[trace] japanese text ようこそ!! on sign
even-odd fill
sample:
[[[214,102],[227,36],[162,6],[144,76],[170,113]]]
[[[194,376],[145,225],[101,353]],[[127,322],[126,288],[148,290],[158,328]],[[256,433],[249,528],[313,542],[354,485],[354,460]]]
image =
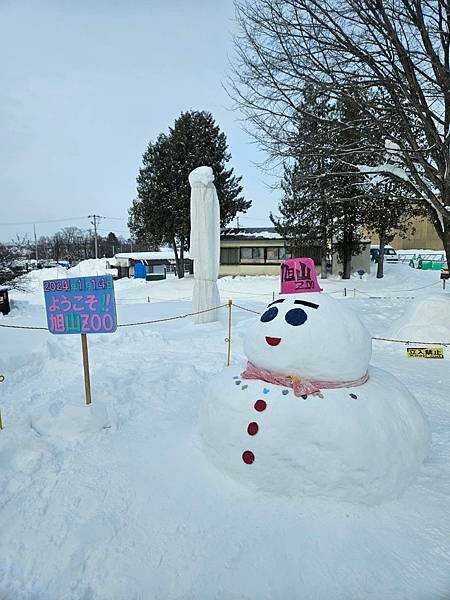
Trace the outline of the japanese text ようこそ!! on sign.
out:
[[[110,275],[101,276],[83,277],[43,281],[48,329],[53,334],[76,334],[99,333],[111,333],[117,330],[117,320],[113,281]]]

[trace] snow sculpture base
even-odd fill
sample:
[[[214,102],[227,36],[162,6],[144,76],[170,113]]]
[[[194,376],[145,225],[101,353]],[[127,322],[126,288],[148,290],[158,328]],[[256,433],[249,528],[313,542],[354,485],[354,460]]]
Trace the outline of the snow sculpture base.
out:
[[[209,310],[213,307],[216,307],[220,305],[220,297],[217,282],[198,279],[195,279],[194,286],[192,304],[192,312],[194,313],[207,310],[209,312],[205,312],[193,316],[194,323],[198,324],[203,323],[207,323],[217,321],[220,319],[219,310]]]
[[[426,419],[420,406],[404,385],[387,372],[373,368],[369,369],[370,380],[360,387],[323,390],[323,396],[295,397],[292,390],[258,381],[240,379],[242,368],[226,370],[212,381],[206,393],[201,415],[201,434],[206,455],[220,470],[245,485],[257,490],[283,496],[317,496],[352,502],[374,504],[397,498],[414,479],[429,449],[430,435]]]
[[[415,341],[436,342],[445,342],[450,340],[450,299],[446,293],[427,295],[410,302],[404,314],[400,318],[393,322],[391,330],[389,335],[397,339],[402,339]]]
[[[106,407],[103,403],[96,401],[88,406],[84,405],[81,396],[78,403],[69,403],[57,400],[47,407],[41,407],[31,418],[31,427],[41,435],[46,436],[63,439],[70,442],[79,442],[84,440],[111,426]]]

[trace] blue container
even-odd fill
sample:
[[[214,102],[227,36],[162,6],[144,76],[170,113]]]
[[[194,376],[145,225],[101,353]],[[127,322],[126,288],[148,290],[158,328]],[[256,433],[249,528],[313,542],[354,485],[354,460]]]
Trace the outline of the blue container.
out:
[[[140,263],[136,263],[134,266],[134,278],[139,278],[146,279],[147,272],[146,267],[144,264]]]

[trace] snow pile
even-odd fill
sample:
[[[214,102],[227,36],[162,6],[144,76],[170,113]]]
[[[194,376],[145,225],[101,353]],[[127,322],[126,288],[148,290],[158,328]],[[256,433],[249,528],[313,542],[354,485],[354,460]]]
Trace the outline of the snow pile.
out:
[[[71,403],[65,398],[56,399],[51,403],[35,410],[31,417],[31,426],[39,435],[63,439],[70,442],[77,442],[83,441],[88,438],[106,428],[111,427],[111,423],[105,406],[97,400],[94,404],[87,406],[83,404],[83,400],[80,396],[75,397]]]
[[[102,275],[109,274],[110,272],[107,267],[107,258],[99,258],[97,259],[89,259],[82,261],[67,271],[69,277],[85,276],[96,275]]]
[[[432,295],[426,295],[411,301],[402,317],[395,321],[390,332],[391,337],[408,341],[439,342],[450,342],[450,297],[444,293]]]
[[[378,469],[383,492],[386,454],[397,464],[397,436],[410,411],[384,426],[374,403],[377,443],[385,430],[391,437],[371,456],[367,448],[374,432],[357,424],[368,420],[358,402],[364,402],[364,386],[350,389],[338,403],[344,412],[342,418],[329,391],[324,390],[324,398],[294,398],[292,390],[264,393],[265,384],[255,391],[268,405],[264,412],[254,410],[249,391],[254,382],[237,379],[245,366],[243,341],[257,316],[233,307],[232,366],[227,370],[246,412],[235,430],[222,428],[219,435],[230,445],[238,428],[238,461],[244,470],[242,484],[217,469],[202,449],[198,426],[209,380],[217,392],[226,359],[226,329],[218,323],[195,326],[189,318],[120,329],[113,335],[89,336],[93,406],[84,406],[83,372],[79,336],[53,336],[46,331],[0,329],[2,348],[0,371],[6,378],[0,385],[0,405],[5,429],[0,432],[0,597],[10,600],[114,600],[148,598],[159,600],[265,600],[302,598],[310,600],[447,599],[449,595],[450,516],[449,389],[450,376],[446,361],[408,360],[402,344],[375,343],[373,363],[405,381],[426,410],[433,433],[432,452],[413,483],[398,500],[375,506],[333,501],[340,488],[333,471],[341,478],[347,460],[353,470],[358,457],[343,454],[345,440],[354,436],[366,447],[360,467],[346,482],[344,493]],[[367,294],[342,294],[349,282],[335,278],[319,283],[343,305],[356,311],[371,334],[385,336],[394,316],[400,316],[418,290],[400,298],[396,291],[440,283],[438,272],[414,270],[406,265],[387,265],[385,279],[351,282]],[[190,312],[193,278],[151,282],[123,279],[115,282],[119,324],[173,317]],[[305,439],[304,478],[312,482],[305,495],[289,497],[259,492],[248,481],[248,468],[264,466],[264,446],[273,439],[274,458],[291,457],[290,443]],[[280,285],[276,277],[242,277],[219,279],[222,297],[261,314]],[[46,326],[41,283],[22,299],[13,291],[14,310],[0,320],[2,324]],[[99,403],[107,407],[108,421],[101,420],[89,431],[71,429]],[[378,399],[388,411],[385,388],[400,385],[384,373]],[[330,488],[319,499],[314,491],[328,467]],[[241,462],[242,450],[252,450],[256,458],[252,466]],[[77,407],[82,415],[64,417],[63,405]],[[259,424],[259,433],[250,437],[246,428],[251,421]],[[286,461],[283,477],[296,473]],[[221,412],[224,395],[216,401],[215,410]],[[321,346],[328,352],[332,342],[327,337]],[[271,471],[266,474],[276,486],[277,474]],[[311,322],[313,309],[302,306]]]
[[[430,436],[427,422],[421,407],[405,387],[389,373],[369,367],[371,352],[370,335],[354,314],[333,298],[322,293],[288,294],[277,299],[245,333],[244,348],[250,364],[259,369],[257,380],[246,378],[243,363],[231,373],[227,370],[212,380],[204,397],[201,426],[206,455],[223,472],[254,489],[282,496],[320,496],[352,502],[379,503],[399,497],[415,478],[429,450]],[[316,385],[321,394],[295,392],[294,381],[306,388]],[[276,375],[283,384],[274,385],[272,373]]]

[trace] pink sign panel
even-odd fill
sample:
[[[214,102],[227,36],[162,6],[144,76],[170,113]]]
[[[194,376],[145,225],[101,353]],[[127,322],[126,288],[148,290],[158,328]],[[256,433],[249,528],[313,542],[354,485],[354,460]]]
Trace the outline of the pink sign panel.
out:
[[[309,292],[318,292],[322,291],[318,283],[314,262],[311,258],[302,257],[289,259],[285,261],[281,264],[281,294],[295,294]]]

